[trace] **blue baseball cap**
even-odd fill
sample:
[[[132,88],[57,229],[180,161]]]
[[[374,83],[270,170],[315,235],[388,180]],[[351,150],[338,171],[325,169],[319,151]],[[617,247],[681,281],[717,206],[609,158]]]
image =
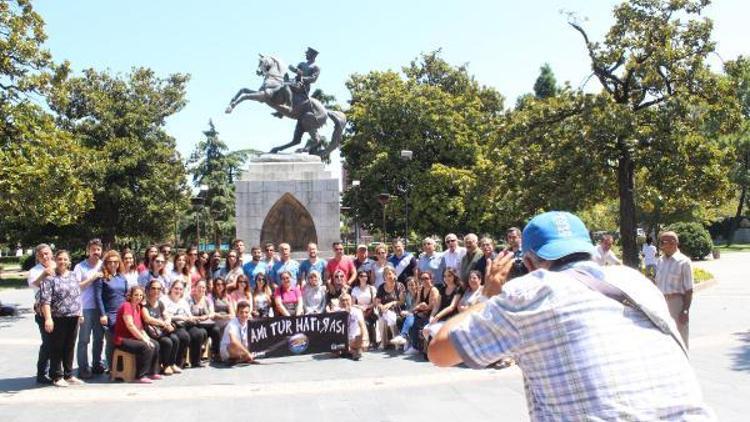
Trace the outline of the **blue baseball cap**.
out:
[[[538,257],[549,261],[558,259],[576,253],[594,253],[594,247],[590,239],[589,233],[584,223],[576,216],[568,212],[560,211],[551,211],[539,215],[533,218],[525,227],[522,235],[523,249],[533,251]]]

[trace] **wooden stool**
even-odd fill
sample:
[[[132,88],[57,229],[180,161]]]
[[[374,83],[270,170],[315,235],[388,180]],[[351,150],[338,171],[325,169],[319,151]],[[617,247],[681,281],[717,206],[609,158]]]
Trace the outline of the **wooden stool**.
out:
[[[210,337],[208,337],[201,347],[201,360],[210,360],[210,354],[211,346],[212,342]],[[185,361],[188,365],[192,362],[191,359],[190,349],[189,346],[186,350],[186,357]]]
[[[110,379],[113,381],[117,379],[120,379],[125,382],[131,382],[135,379],[136,373],[136,359],[134,354],[126,352],[118,348],[113,351],[112,364],[110,370]]]

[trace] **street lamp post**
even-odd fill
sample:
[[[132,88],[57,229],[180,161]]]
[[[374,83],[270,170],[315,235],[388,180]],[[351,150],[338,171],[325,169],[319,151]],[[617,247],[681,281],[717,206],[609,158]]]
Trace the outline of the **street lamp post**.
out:
[[[404,239],[408,247],[409,231],[409,206],[410,188],[408,176],[405,179],[403,188],[405,207],[405,230]],[[413,151],[409,150],[400,150],[400,158],[406,161],[411,161],[413,157]]]
[[[381,242],[385,243],[387,239],[386,234],[386,204],[390,201],[391,195],[387,193],[380,193],[377,197],[383,208],[382,217],[383,215],[383,230]]]
[[[359,227],[356,216],[356,211],[353,216],[354,225],[354,229],[355,245],[358,245],[359,243],[360,234]],[[360,185],[360,180],[353,180],[351,186],[354,188],[358,188]]]

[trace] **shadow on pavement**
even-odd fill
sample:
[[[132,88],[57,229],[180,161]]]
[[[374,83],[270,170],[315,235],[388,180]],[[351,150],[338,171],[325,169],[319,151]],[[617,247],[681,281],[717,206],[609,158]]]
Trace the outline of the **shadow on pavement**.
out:
[[[0,394],[14,394],[26,390],[50,387],[45,385],[37,384],[34,376],[27,377],[0,379]]]
[[[740,341],[741,345],[735,348],[731,353],[733,360],[732,369],[738,371],[750,371],[750,331],[746,331],[744,332],[740,332],[734,333],[734,337]]]

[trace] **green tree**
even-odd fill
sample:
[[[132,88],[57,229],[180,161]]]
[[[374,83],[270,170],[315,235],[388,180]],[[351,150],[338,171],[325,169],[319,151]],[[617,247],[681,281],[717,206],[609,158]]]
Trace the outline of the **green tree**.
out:
[[[394,196],[386,209],[386,222],[389,232],[402,234],[405,223],[407,199],[409,203],[409,222],[412,229],[421,234],[443,233],[451,231],[481,230],[492,225],[494,216],[488,213],[482,201],[477,201],[488,186],[477,171],[484,157],[480,153],[503,111],[503,97],[493,89],[481,86],[468,73],[465,67],[452,67],[435,51],[422,56],[403,69],[403,76],[394,71],[372,72],[366,75],[353,75],[347,83],[351,96],[351,107],[347,112],[349,123],[342,149],[342,154],[351,179],[361,180],[360,186],[346,190],[343,201],[357,221],[371,229],[382,226],[383,207],[377,202],[377,194],[385,192]],[[400,156],[400,150],[413,150],[413,159],[405,162]]]
[[[85,175],[95,188],[94,197],[95,207],[86,214],[84,223],[77,224],[72,232],[78,237],[101,236],[106,243],[111,243],[142,239],[150,241],[164,239],[174,232],[176,219],[188,205],[185,166],[175,147],[175,141],[164,129],[165,119],[185,106],[185,87],[189,76],[176,74],[160,79],[150,69],[136,68],[126,75],[113,75],[91,69],[85,70],[81,76],[72,77],[55,90],[49,101],[50,108],[58,114],[58,125],[72,133],[83,145],[94,153],[96,161],[102,164],[94,171]]]
[[[514,116],[511,131],[517,137],[523,136],[521,130],[525,127],[534,132],[525,143],[543,149],[549,160],[541,160],[532,172],[552,173],[567,189],[557,186],[552,190],[561,197],[551,199],[551,204],[579,205],[578,209],[585,208],[615,191],[619,200],[619,219],[624,261],[633,267],[639,262],[636,240],[637,213],[636,202],[640,187],[636,186],[637,175],[642,168],[653,172],[661,166],[669,166],[675,179],[658,190],[663,194],[670,188],[676,196],[698,198],[695,194],[708,184],[717,183],[722,187],[722,178],[708,181],[721,160],[722,153],[706,133],[717,134],[732,126],[732,103],[726,101],[726,86],[706,67],[705,58],[715,47],[710,38],[712,23],[699,15],[708,0],[630,0],[615,7],[613,24],[601,43],[591,41],[585,29],[572,18],[570,24],[583,38],[593,73],[603,90],[595,95],[566,91],[555,101],[528,107]],[[682,194],[682,190],[689,187],[687,178],[701,183],[701,188]],[[684,163],[692,163],[698,174],[687,174]],[[703,171],[702,164],[707,165],[708,175]],[[668,154],[679,154],[679,160]],[[646,176],[650,184],[654,178]]]
[[[732,84],[734,94],[740,105],[742,120],[737,131],[726,136],[724,140],[726,145],[731,151],[732,162],[730,175],[731,180],[739,192],[739,196],[735,216],[727,239],[730,245],[733,241],[734,235],[742,215],[744,207],[750,202],[750,195],[747,194],[750,187],[750,59],[740,55],[736,60],[729,61],[725,65],[725,70]]]
[[[231,240],[235,232],[235,220],[234,215],[235,207],[234,180],[242,163],[248,155],[248,151],[229,152],[225,143],[219,139],[218,134],[212,121],[209,121],[209,129],[203,132],[205,139],[198,144],[190,159],[192,180],[195,187],[200,189],[193,212],[188,218],[188,221],[205,221],[210,229],[214,245],[220,245],[223,240]],[[194,225],[188,229],[195,229]]]
[[[91,185],[82,176],[81,169],[87,168],[92,161],[90,156],[77,140],[64,130],[59,129],[49,114],[34,103],[67,76],[68,64],[55,65],[50,54],[43,46],[46,37],[43,20],[33,9],[30,1],[13,1],[0,1],[0,201],[3,205],[0,211],[0,231],[7,240],[29,240],[33,228],[69,224],[77,220],[93,206]]]
[[[534,96],[539,99],[544,99],[558,94],[559,90],[555,76],[549,64],[546,63],[540,67],[540,74],[534,84]]]

